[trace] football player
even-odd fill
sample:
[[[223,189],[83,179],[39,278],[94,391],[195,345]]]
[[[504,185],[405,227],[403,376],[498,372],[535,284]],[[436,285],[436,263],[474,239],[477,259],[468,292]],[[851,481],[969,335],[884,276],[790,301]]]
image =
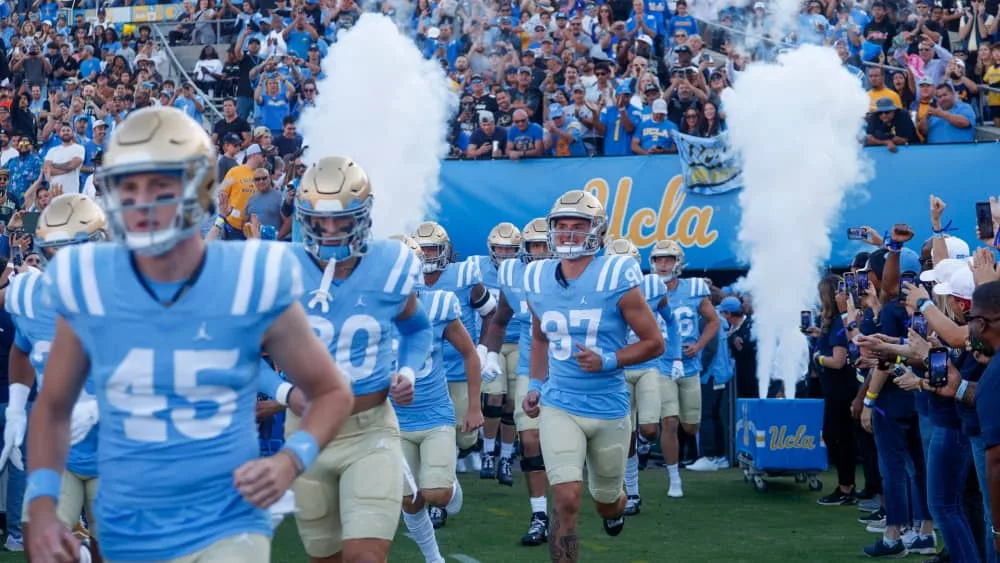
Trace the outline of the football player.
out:
[[[496,300],[483,284],[480,265],[481,256],[472,256],[462,262],[453,262],[453,251],[449,236],[443,227],[434,222],[423,222],[412,235],[423,251],[424,263],[423,269],[425,285],[430,288],[451,291],[457,296],[462,307],[462,322],[474,342],[480,342],[477,346],[481,366],[487,366],[487,350],[484,344],[496,306]],[[446,342],[444,348],[444,362],[457,423],[465,419],[470,401],[481,402],[481,397],[467,397],[466,373],[461,354]],[[481,470],[481,458],[474,454],[479,437],[479,432],[465,432],[457,428],[456,444],[458,449],[456,471],[461,472]],[[483,371],[483,382],[489,384],[495,371]]]
[[[501,264],[498,275],[501,290],[487,345],[491,353],[497,353],[505,345],[503,335],[508,334],[512,319],[520,320],[518,339],[519,358],[514,370],[518,377],[515,386],[515,422],[521,445],[521,469],[526,478],[531,514],[528,532],[522,537],[522,545],[535,546],[547,541],[548,527],[548,516],[546,492],[547,484],[538,431],[538,419],[526,416],[521,404],[528,389],[529,361],[531,346],[531,316],[524,293],[523,275],[526,265],[536,260],[551,258],[548,246],[546,218],[535,218],[523,228],[518,260],[507,260]]]
[[[549,529],[549,548],[552,561],[577,561],[579,544],[576,528],[581,498],[584,461],[588,468],[588,486],[607,534],[614,536],[623,531],[626,498],[622,486],[631,434],[630,399],[623,368],[657,358],[664,353],[664,342],[655,319],[640,290],[642,274],[638,264],[628,256],[596,256],[604,246],[607,229],[606,213],[600,201],[588,192],[573,189],[558,198],[547,217],[549,248],[558,259],[529,263],[523,277],[526,296],[532,315],[531,377],[523,408],[529,417],[541,416],[539,427],[542,451],[555,505]],[[626,343],[629,328],[638,336],[638,342]]]
[[[205,244],[199,230],[213,212],[216,167],[214,146],[200,123],[173,107],[151,107],[132,112],[113,132],[99,177],[113,243],[87,243],[60,249],[44,275],[45,290],[57,317],[55,337],[44,369],[44,385],[30,416],[28,501],[31,523],[28,539],[33,558],[42,561],[74,561],[80,545],[56,514],[69,438],[71,412],[88,376],[92,378],[99,409],[98,470],[101,480],[97,508],[103,556],[112,561],[270,561],[271,522],[266,508],[281,498],[296,477],[311,466],[321,447],[331,440],[350,413],[353,402],[347,382],[313,334],[298,299],[301,292],[301,270],[285,244],[254,241]],[[260,458],[254,419],[260,357],[266,351],[312,402],[299,431],[272,457]]]
[[[296,220],[299,224],[304,243],[292,245],[292,253],[302,265],[305,286],[312,289],[301,297],[314,333],[347,375],[355,397],[354,409],[338,436],[321,453],[315,465],[294,483],[298,532],[312,561],[385,561],[398,525],[403,493],[403,472],[398,420],[389,398],[402,407],[413,402],[415,378],[430,352],[433,338],[431,323],[416,293],[420,280],[421,262],[400,240],[371,239],[373,192],[367,173],[349,157],[322,157],[302,174],[296,196]],[[286,433],[297,427],[300,414],[293,408],[286,421]],[[393,329],[399,334],[398,363],[392,355]]]
[[[487,420],[483,429],[484,439],[481,455],[482,465],[480,477],[484,479],[496,478],[501,485],[512,486],[513,482],[511,459],[513,455],[515,426],[514,421],[514,399],[517,375],[519,320],[512,318],[507,325],[502,346],[499,352],[487,352],[486,363],[483,367],[493,379],[484,388],[486,404],[483,410]],[[521,231],[511,223],[500,223],[490,231],[487,241],[490,260],[481,263],[483,283],[495,299],[499,301],[500,287],[498,271],[504,261],[517,257],[521,243]],[[497,431],[500,430],[501,439],[499,463],[495,454]]]
[[[709,298],[710,288],[702,278],[680,279],[680,275],[685,265],[683,248],[674,240],[663,240],[656,243],[650,252],[650,267],[666,285],[668,297],[676,320],[683,353],[683,375],[672,369],[667,377],[660,377],[661,423],[661,448],[668,471],[669,483],[668,496],[678,498],[683,496],[682,483],[678,466],[679,453],[678,434],[678,423],[689,436],[696,436],[701,418],[701,352],[708,343],[715,338],[720,326],[718,315]]]
[[[659,429],[660,409],[659,382],[664,366],[664,361],[669,362],[671,373],[682,374],[681,347],[676,323],[666,296],[666,287],[656,274],[648,274],[643,277],[641,288],[644,299],[658,318],[659,327],[666,341],[667,351],[663,357],[632,366],[624,372],[631,396],[631,414],[633,426],[638,425],[638,436],[648,442],[656,439]],[[636,450],[637,434],[633,434],[626,466],[625,483],[627,496],[626,516],[639,514],[641,503],[639,492],[639,462]],[[606,250],[606,254],[612,256],[619,255],[633,257],[638,264],[641,258],[638,250],[632,242],[626,239],[619,239],[612,242]],[[629,331],[629,343],[639,340],[633,331]]]
[[[0,467],[4,467],[8,458],[17,467],[24,470],[20,447],[24,440],[27,420],[25,408],[30,391],[37,381],[40,389],[46,360],[55,334],[56,313],[43,298],[42,272],[33,268],[11,278],[5,297],[5,306],[15,325],[15,339],[10,351],[9,374],[9,403],[5,412],[4,447],[0,455]],[[79,523],[81,513],[85,511],[91,537],[97,540],[96,521],[93,510],[98,487],[97,470],[97,404],[93,394],[93,380],[88,378],[85,388],[72,411],[70,448],[65,469],[61,477],[60,494],[56,508],[59,519],[71,530]],[[95,201],[81,194],[65,194],[54,198],[40,215],[35,233],[36,243],[50,261],[59,248],[91,241],[107,240],[105,213]],[[27,510],[22,510],[22,523],[28,528],[30,518]],[[98,556],[96,541],[91,543],[89,555]]]
[[[442,510],[444,524],[448,514],[456,514],[462,505],[462,491],[455,474],[454,444],[456,422],[443,368],[442,345],[446,340],[462,353],[465,363],[470,396],[478,396],[481,388],[478,354],[472,341],[461,322],[461,308],[456,297],[450,292],[438,290],[419,290],[418,296],[428,313],[433,327],[434,339],[430,354],[416,375],[415,400],[409,405],[394,404],[400,423],[402,450],[408,466],[414,473],[419,491],[413,491],[408,482],[404,484],[404,522],[427,561],[444,563],[435,539],[434,528],[425,504],[436,506]],[[474,430],[484,424],[480,405],[473,402],[469,407],[462,429]],[[403,241],[420,260],[422,252],[414,240],[404,234],[391,237]]]

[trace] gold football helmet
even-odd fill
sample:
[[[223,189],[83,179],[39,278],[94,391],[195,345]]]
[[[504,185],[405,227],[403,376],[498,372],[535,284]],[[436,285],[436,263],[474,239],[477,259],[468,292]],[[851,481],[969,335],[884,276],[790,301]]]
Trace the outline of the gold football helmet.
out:
[[[629,239],[616,239],[607,246],[605,250],[605,254],[610,256],[621,255],[627,255],[632,257],[638,261],[640,260],[640,254],[636,246]]]
[[[561,258],[572,259],[595,254],[603,248],[607,229],[607,216],[603,205],[597,197],[583,190],[571,190],[559,197],[553,206],[547,217],[549,247],[553,254]],[[586,233],[555,229],[558,220],[566,218],[584,219],[590,221],[590,227]]]
[[[546,217],[540,217],[534,219],[523,227],[522,233],[520,255],[521,260],[525,263],[529,263],[535,260],[551,258],[551,253],[548,246],[547,225]]]
[[[496,266],[503,260],[517,257],[518,252],[520,248],[522,235],[520,230],[513,223],[504,222],[497,225],[491,230],[487,241],[490,258]]]
[[[94,200],[84,194],[63,194],[53,199],[40,215],[35,233],[35,240],[49,258],[58,247],[93,241],[107,240],[107,223],[104,211]]]
[[[319,261],[340,260],[363,255],[369,238],[372,222],[371,214],[373,202],[371,184],[365,171],[349,157],[336,156],[322,158],[310,166],[303,174],[296,192],[296,221],[300,223],[305,248]]]
[[[665,283],[679,277],[685,265],[683,248],[675,240],[669,239],[657,241],[651,250],[649,259],[651,270],[661,277]],[[659,268],[656,263],[656,258],[667,258],[672,257],[675,261],[672,267],[664,266],[663,268]]]
[[[448,234],[440,224],[432,221],[421,223],[412,236],[423,250],[424,256],[424,262],[423,269],[424,273],[431,273],[444,270],[452,260],[452,246]],[[428,257],[428,249],[434,249],[433,257]]]
[[[95,179],[100,185],[111,233],[133,250],[144,254],[157,255],[167,252],[182,240],[198,233],[205,220],[215,212],[214,192],[217,180],[216,149],[202,125],[174,107],[156,106],[133,111],[114,129]],[[159,199],[149,203],[138,204],[130,197],[123,200],[119,187],[128,177],[141,174],[180,175],[183,189],[177,198]],[[155,231],[128,231],[122,214],[128,211],[146,212],[151,217],[161,206],[176,206],[177,212],[172,224]]]
[[[389,237],[391,239],[400,241],[413,252],[420,261],[423,262],[423,251],[419,244],[410,236],[403,234],[396,234]]]

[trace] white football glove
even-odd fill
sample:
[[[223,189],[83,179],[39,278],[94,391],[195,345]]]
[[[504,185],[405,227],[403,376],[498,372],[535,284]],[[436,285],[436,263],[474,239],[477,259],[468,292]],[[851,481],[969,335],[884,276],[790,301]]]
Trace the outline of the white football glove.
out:
[[[479,344],[476,349],[479,357],[481,370],[481,375],[484,383],[487,383],[495,379],[495,374],[487,374],[488,358],[489,352],[487,347],[485,345]]]
[[[5,412],[6,422],[4,430],[4,446],[0,454],[0,471],[4,468],[8,460],[18,469],[23,471],[25,467],[23,456],[21,450],[26,433],[27,421],[26,406],[30,388],[23,384],[16,383],[9,385],[9,402]]]
[[[97,423],[99,418],[96,397],[83,392],[74,407],[71,416],[70,439],[70,445],[73,446],[84,440],[90,431]]]
[[[483,381],[488,383],[503,375],[503,371],[500,365],[500,357],[498,353],[494,352],[487,352],[486,360],[483,365],[482,376]]]
[[[685,374],[683,363],[681,360],[674,360],[671,365],[671,371],[670,375],[671,379],[676,380],[683,378]]]

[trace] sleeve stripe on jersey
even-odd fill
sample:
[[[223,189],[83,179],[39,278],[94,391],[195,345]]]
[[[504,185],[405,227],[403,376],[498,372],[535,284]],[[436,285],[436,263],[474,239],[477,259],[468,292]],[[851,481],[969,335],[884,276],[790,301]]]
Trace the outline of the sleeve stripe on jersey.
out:
[[[710,293],[707,285],[702,278],[694,278],[691,287],[692,292],[691,297],[705,296]]]
[[[403,285],[400,291],[400,294],[408,296],[413,292],[416,284],[421,278],[421,265],[418,259],[407,249],[403,249],[408,253],[409,266]]]
[[[440,310],[441,293],[438,291],[434,291],[432,295],[432,299],[429,311],[427,313],[432,322],[437,320],[439,310]]]
[[[81,246],[79,251],[80,265],[80,272],[83,297],[87,310],[88,314],[95,316],[103,316],[105,312],[98,287],[94,258],[94,247],[91,243]]]
[[[453,309],[461,310],[457,296],[453,293],[447,291],[444,295],[443,303],[440,311],[438,320],[441,322],[446,322],[450,313]]]
[[[260,243],[260,239],[253,239],[246,242],[244,248],[237,280],[237,284],[231,311],[231,315],[245,315],[249,309],[251,297],[253,290],[256,258]]]
[[[34,319],[35,317],[34,308],[35,290],[41,277],[40,275],[32,274],[20,285],[24,288],[24,316],[29,319]]]
[[[282,261],[285,251],[285,245],[281,243],[272,243],[267,245],[267,253],[265,261],[264,280],[260,300],[258,304],[257,313],[263,313],[272,309],[276,300],[280,278],[282,274]]]
[[[501,286],[508,286],[512,285],[510,280],[511,274],[511,260],[506,260],[501,262],[498,270],[498,280]]]
[[[383,293],[392,293],[397,286],[403,274],[403,268],[408,257],[412,256],[412,252],[404,245],[400,243],[398,246],[399,251],[387,280],[383,288]]]
[[[291,276],[289,289],[292,299],[296,300],[300,299],[304,292],[301,263],[293,255],[290,260],[291,265],[290,278]]]
[[[468,275],[469,263],[470,262],[466,261],[458,264],[457,285],[458,288],[463,288],[467,286],[469,281],[472,277]]]
[[[617,286],[617,282],[622,263],[622,256],[615,256],[610,259],[605,261],[603,265],[597,281],[596,291],[603,292],[608,290]],[[609,281],[609,275],[611,278]]]
[[[56,282],[61,301],[68,312],[73,313],[80,313],[73,287],[71,264],[71,257],[77,254],[68,249],[56,254],[57,270],[58,274]]]
[[[9,283],[6,294],[5,303],[6,310],[11,314],[17,316],[21,315],[20,301],[19,300],[20,295],[21,275],[13,275]]]
[[[540,283],[540,279],[541,261],[534,261],[529,264],[522,274],[524,290],[529,293],[537,293],[540,291],[538,287]]]

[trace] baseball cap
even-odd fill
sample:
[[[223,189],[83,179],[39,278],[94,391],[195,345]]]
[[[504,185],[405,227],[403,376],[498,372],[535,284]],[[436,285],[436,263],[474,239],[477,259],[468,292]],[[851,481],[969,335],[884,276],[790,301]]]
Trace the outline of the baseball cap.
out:
[[[920,280],[924,282],[943,283],[956,271],[963,268],[969,269],[970,259],[949,259],[939,261],[933,269],[924,271],[920,275]]]
[[[263,126],[259,126],[253,129],[253,138],[264,136],[270,136],[271,132],[267,127]]]
[[[261,147],[257,144],[251,144],[245,151],[245,157],[248,158],[251,156],[262,153]]]
[[[737,297],[730,296],[723,299],[720,304],[719,309],[721,312],[732,313],[738,313],[742,312],[742,304]]]
[[[652,113],[657,114],[667,114],[668,110],[667,102],[661,98],[654,101],[652,105]]]
[[[222,144],[231,144],[237,146],[241,145],[241,140],[240,136],[234,133],[229,133],[224,135],[222,139]]]
[[[970,257],[971,253],[969,245],[963,240],[957,237],[951,236],[945,236],[944,240],[948,254],[948,258],[957,259],[964,259]]]
[[[935,285],[933,291],[935,295],[944,296],[948,295],[967,300],[971,300],[975,287],[974,277],[970,268],[967,267],[955,269],[946,280]]]
[[[549,104],[549,117],[554,118],[563,117],[564,113],[562,105],[557,103]]]
[[[918,86],[927,85],[934,85],[934,83],[933,79],[926,75],[922,77],[917,81]]]
[[[627,82],[623,82],[617,86],[615,92],[616,96],[619,95],[626,94],[631,95],[632,91],[629,84]]]

